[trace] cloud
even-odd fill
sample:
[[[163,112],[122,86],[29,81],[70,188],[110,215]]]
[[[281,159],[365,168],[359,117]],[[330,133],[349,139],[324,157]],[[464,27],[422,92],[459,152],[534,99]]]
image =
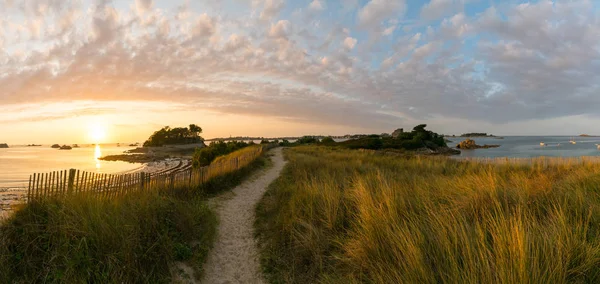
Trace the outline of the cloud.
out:
[[[350,37],[346,37],[344,40],[343,44],[346,49],[351,50],[355,47],[357,43],[357,39]]]
[[[323,11],[325,8],[325,4],[320,0],[313,0],[309,5],[309,9],[315,11]]]
[[[291,24],[289,21],[285,20],[281,20],[276,23],[277,24],[272,24],[270,28],[268,33],[270,37],[279,38],[284,38],[288,36],[288,35],[291,31]]]
[[[370,28],[379,26],[383,21],[391,17],[395,17],[398,18],[402,17],[405,11],[406,7],[404,0],[370,0],[358,13],[358,17],[359,25],[364,28]]]
[[[154,5],[153,0],[135,0],[135,5],[137,10],[140,14],[150,10],[153,6]]]
[[[283,0],[264,0],[263,3],[263,10],[260,15],[261,20],[270,20],[280,13],[280,11],[284,8],[285,4]]]
[[[194,26],[192,30],[191,31],[191,35],[195,37],[205,38],[214,35],[216,31],[216,24],[217,26],[216,20],[205,13],[204,13],[197,18]]]
[[[421,18],[428,20],[436,20],[448,15],[452,13],[457,4],[457,0],[432,0],[423,6],[420,12]]]
[[[416,23],[404,16],[406,6],[403,1],[372,0],[360,8],[357,1],[343,1],[352,12],[330,9],[325,13],[313,13],[310,26],[304,23],[304,18],[285,11],[283,1],[246,1],[254,4],[254,11],[228,11],[220,6],[200,9],[190,4],[167,9],[150,1],[133,2],[125,8],[110,1],[100,1],[94,4],[74,1],[35,1],[9,5],[0,1],[7,8],[0,11],[0,101],[2,107],[33,102],[56,103],[71,101],[120,102],[136,101],[186,102],[180,111],[197,110],[268,117],[302,123],[389,128],[399,124],[430,120],[468,121],[480,125],[534,121],[564,117],[597,117],[600,104],[600,24],[591,3],[585,1],[553,2],[542,1],[531,4],[505,4],[491,7],[479,14],[457,11],[446,13],[436,22]],[[442,2],[431,1],[428,10]]]

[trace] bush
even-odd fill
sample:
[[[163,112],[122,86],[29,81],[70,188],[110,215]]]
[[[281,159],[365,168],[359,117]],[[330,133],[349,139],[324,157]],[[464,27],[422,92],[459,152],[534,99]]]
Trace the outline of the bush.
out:
[[[298,144],[309,144],[318,143],[319,141],[315,137],[311,136],[304,136],[302,137],[295,142]]]
[[[197,149],[194,154],[192,161],[194,167],[201,167],[210,165],[217,157],[225,155],[234,152],[238,150],[252,145],[251,143],[247,143],[240,141],[232,141],[228,142],[220,141],[216,141],[206,147]]]
[[[336,143],[333,138],[328,136],[329,137],[324,137],[321,141],[322,144],[334,144]]]

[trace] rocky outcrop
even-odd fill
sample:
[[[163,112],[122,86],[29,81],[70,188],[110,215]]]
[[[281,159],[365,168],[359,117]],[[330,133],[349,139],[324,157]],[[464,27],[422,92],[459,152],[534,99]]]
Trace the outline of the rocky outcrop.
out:
[[[467,139],[456,145],[457,150],[458,149],[469,150],[475,149],[479,149],[496,148],[501,146],[499,145],[490,145],[486,144],[482,146],[481,145],[477,145],[474,140],[470,139]]]
[[[51,146],[51,148],[58,149],[61,147],[59,144],[55,144]]]
[[[404,134],[403,128],[398,128],[400,129],[396,129],[392,134],[393,139],[394,138],[398,138],[403,132]]]
[[[0,143],[0,148],[9,148],[8,144],[4,143],[2,143],[1,145]]]

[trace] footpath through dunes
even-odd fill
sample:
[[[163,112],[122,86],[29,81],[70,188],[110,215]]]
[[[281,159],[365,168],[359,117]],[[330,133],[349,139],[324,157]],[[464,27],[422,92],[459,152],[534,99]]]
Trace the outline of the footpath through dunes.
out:
[[[219,223],[216,240],[205,265],[205,270],[203,283],[264,283],[261,273],[257,246],[253,232],[253,225],[255,217],[255,206],[266,191],[268,186],[279,176],[285,164],[281,148],[276,148],[271,151],[273,165],[258,176],[245,182],[234,189],[230,198],[219,198],[215,200]]]

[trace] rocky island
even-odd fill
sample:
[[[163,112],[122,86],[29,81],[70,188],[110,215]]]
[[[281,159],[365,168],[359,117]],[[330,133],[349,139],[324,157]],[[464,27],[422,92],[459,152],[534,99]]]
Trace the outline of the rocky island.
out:
[[[9,148],[8,144],[4,143],[1,143],[0,146],[0,148]]]
[[[190,159],[195,152],[197,148],[201,148],[205,147],[204,140],[200,135],[203,131],[200,127],[194,124],[190,124],[189,127],[182,127],[172,128],[168,126],[161,129],[153,133],[143,145],[144,146],[124,152],[124,154],[101,157],[100,160],[109,161],[121,161],[133,163],[145,163],[165,160],[173,157]],[[130,144],[131,148],[140,144]]]
[[[477,145],[474,140],[470,139],[467,139],[456,145],[457,150],[458,149],[469,150],[477,149],[481,149],[496,148],[501,146],[499,145],[490,145],[486,144],[482,146],[481,145]]]
[[[486,137],[490,138],[503,139],[503,137],[496,136],[492,134],[484,133],[464,133],[459,136],[460,137]]]

